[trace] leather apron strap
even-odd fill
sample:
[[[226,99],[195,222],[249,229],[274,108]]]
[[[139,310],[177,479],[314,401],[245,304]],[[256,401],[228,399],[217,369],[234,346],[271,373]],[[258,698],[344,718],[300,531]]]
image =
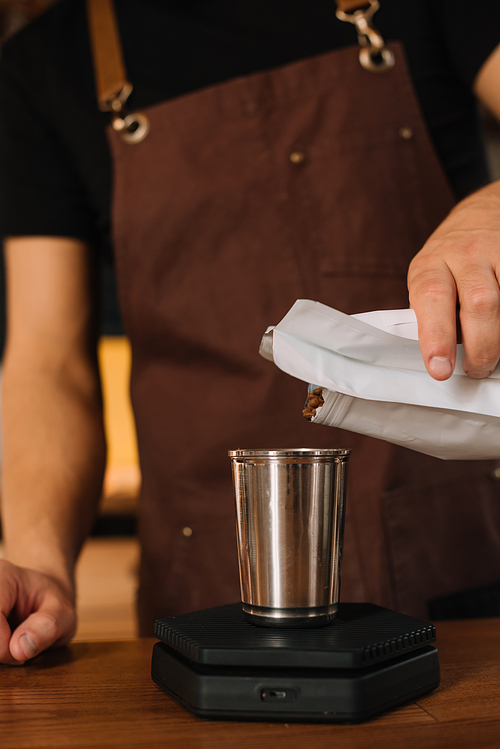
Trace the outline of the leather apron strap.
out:
[[[98,103],[100,111],[117,111],[126,101],[132,90],[132,86],[127,79],[120,38],[117,26],[115,11],[112,0],[87,0],[87,6],[88,20],[94,65]]]
[[[87,12],[99,110],[113,112],[112,125],[125,142],[138,143],[145,138],[149,130],[149,122],[146,116],[140,113],[130,114],[125,106],[133,88],[127,77],[113,0],[87,0]]]

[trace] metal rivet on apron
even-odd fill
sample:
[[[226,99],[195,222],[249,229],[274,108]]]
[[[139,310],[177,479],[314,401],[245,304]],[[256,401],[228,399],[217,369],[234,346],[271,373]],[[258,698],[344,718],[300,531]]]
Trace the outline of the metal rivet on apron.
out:
[[[193,533],[193,532],[192,528],[185,526],[182,530],[182,534],[186,537],[191,537]]]
[[[410,127],[405,126],[399,129],[398,133],[401,138],[407,140],[413,138],[414,134],[414,130]]]
[[[490,475],[492,479],[496,481],[500,481],[500,467],[496,467],[491,473]]]
[[[294,151],[290,154],[289,158],[291,162],[295,164],[299,164],[303,163],[305,159],[305,155],[303,152],[299,151]]]

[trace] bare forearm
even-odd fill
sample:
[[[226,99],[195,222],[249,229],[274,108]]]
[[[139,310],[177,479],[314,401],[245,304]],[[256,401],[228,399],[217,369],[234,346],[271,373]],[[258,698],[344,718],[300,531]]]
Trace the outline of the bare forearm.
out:
[[[429,239],[439,238],[449,232],[462,230],[470,232],[487,228],[493,231],[500,230],[500,179],[476,191],[458,203],[448,216],[440,225]]]
[[[3,416],[2,520],[7,559],[0,561],[0,663],[22,663],[52,645],[68,643],[76,629],[74,566],[78,552],[93,520],[101,490],[105,456],[100,389],[96,355],[95,301],[97,280],[95,254],[85,242],[73,237],[10,237],[5,243],[7,291],[7,342],[3,374]]]
[[[7,341],[2,383],[3,427],[2,514],[3,529],[8,559],[16,564],[45,572],[71,587],[74,562],[94,517],[101,490],[105,456],[99,376],[97,368],[94,311],[95,268],[91,249],[82,241],[62,238],[27,237],[7,239],[5,250],[7,273]]]
[[[7,356],[3,380],[3,395],[4,451],[2,477],[2,516],[6,555],[9,560],[21,566],[36,569],[55,577],[66,585],[73,586],[73,569],[77,554],[95,516],[97,504],[100,496],[105,457],[105,448],[98,385],[88,373],[74,373],[59,380],[50,373],[23,372],[19,362],[10,362]]]

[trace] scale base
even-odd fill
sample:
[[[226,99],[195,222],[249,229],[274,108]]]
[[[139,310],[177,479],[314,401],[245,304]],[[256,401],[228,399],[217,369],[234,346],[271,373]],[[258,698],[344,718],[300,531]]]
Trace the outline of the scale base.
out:
[[[428,693],[439,685],[440,673],[437,649],[428,643],[436,638],[433,625],[369,604],[341,604],[336,622],[317,630],[275,630],[257,627],[245,621],[240,603],[157,621],[157,633],[165,641],[154,644],[152,661],[152,677],[156,684],[187,709],[201,718],[246,721],[301,722],[361,722]]]

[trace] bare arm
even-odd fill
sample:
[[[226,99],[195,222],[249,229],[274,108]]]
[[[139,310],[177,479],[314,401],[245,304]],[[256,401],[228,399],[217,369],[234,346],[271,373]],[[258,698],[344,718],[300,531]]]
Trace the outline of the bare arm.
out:
[[[0,567],[0,662],[23,661],[52,644],[69,641],[77,623],[74,612],[74,566],[78,553],[94,519],[101,490],[105,453],[99,380],[95,350],[92,296],[93,276],[89,250],[81,241],[63,238],[12,238],[6,242],[8,329],[3,375],[3,413],[4,447],[2,477],[2,523],[7,562]],[[17,626],[11,637],[7,618]]]
[[[464,369],[471,378],[480,379],[488,376],[495,367],[500,357],[500,181],[491,184],[460,202],[429,239],[411,263],[408,278],[410,302],[417,315],[420,345],[424,361],[429,372],[435,379],[445,380],[452,374],[456,359],[456,305],[459,301],[461,331],[465,354]],[[500,119],[500,45],[484,63],[475,81],[475,92],[484,105]]]

